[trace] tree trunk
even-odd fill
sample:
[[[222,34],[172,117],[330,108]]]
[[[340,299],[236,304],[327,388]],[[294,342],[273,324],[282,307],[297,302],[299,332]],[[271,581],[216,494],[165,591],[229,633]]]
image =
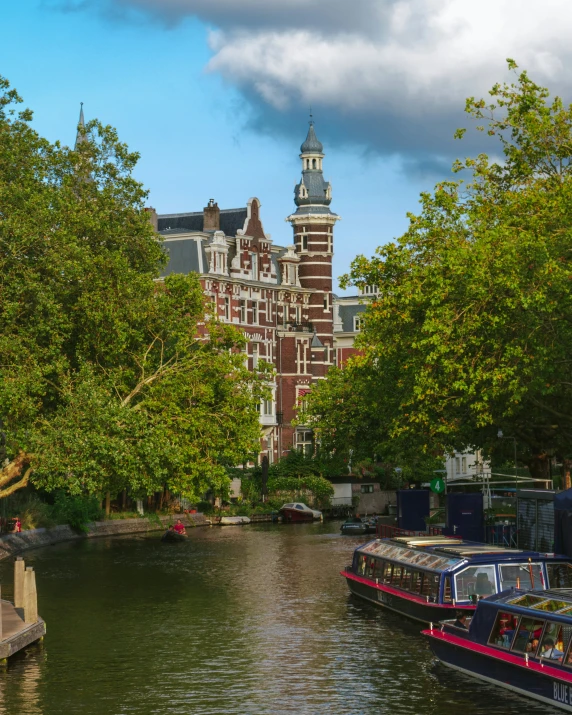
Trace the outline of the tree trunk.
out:
[[[571,474],[572,463],[572,459],[562,459],[562,486],[564,489],[568,489],[572,487]]]
[[[539,454],[534,456],[529,460],[527,465],[529,469],[532,478],[538,480],[550,480],[550,469],[549,462],[550,458],[545,454]],[[540,486],[544,488],[548,485],[544,483]]]
[[[110,506],[111,500],[109,491],[107,491],[105,497],[105,511],[106,517],[110,517]]]
[[[127,502],[127,489],[124,489],[122,492],[122,511],[124,511],[126,510]]]

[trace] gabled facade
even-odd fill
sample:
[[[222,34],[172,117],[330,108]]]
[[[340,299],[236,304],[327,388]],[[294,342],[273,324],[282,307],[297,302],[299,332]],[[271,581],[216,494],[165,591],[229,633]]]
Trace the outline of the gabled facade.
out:
[[[272,398],[260,404],[261,456],[267,455],[271,464],[292,449],[312,450],[312,434],[310,429],[291,425],[299,406],[316,381],[323,378],[335,359],[334,332],[334,297],[332,291],[332,261],[334,246],[334,225],[340,218],[329,209],[332,197],[330,184],[324,180],[322,169],[324,153],[311,121],[307,137],[301,148],[302,177],[295,188],[294,202],[297,209],[286,219],[293,227],[293,243],[288,246],[276,246],[262,224],[260,212],[261,204],[257,198],[251,198],[245,207],[222,210],[212,198],[202,211],[159,215],[150,208],[151,219],[170,257],[163,274],[197,272],[205,294],[212,302],[214,314],[222,321],[236,325],[248,340],[245,359],[252,370],[261,359],[274,365],[277,374],[272,389]]]

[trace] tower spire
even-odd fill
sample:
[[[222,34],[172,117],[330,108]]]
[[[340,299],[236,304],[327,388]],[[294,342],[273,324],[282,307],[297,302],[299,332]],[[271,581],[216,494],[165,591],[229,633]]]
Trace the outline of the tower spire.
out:
[[[77,130],[75,143],[74,150],[77,150],[80,143],[86,141],[85,132],[85,124],[83,108],[83,102],[80,102],[80,112]]]

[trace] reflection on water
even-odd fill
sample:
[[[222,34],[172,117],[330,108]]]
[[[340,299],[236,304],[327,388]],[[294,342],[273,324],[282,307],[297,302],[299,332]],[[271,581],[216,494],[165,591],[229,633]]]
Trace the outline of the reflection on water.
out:
[[[528,715],[553,711],[437,666],[419,632],[419,625],[350,598],[340,572],[360,538],[339,537],[339,523],[318,525],[258,526],[195,530],[184,544],[162,544],[157,537],[126,537],[60,545],[28,553],[27,560],[37,571],[40,610],[49,627],[45,643],[13,659],[0,674],[0,715],[199,715],[308,713],[314,715],[364,714],[431,715],[520,715],[524,707]],[[1,563],[1,582],[11,582],[11,563]]]

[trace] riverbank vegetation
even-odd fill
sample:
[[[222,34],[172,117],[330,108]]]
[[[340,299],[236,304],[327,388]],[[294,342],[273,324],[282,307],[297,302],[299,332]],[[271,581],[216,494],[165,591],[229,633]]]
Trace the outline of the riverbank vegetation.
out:
[[[31,111],[20,110],[21,100],[5,79],[0,79],[0,410],[7,460],[0,469],[0,498],[31,483],[37,488],[84,498],[128,491],[134,499],[166,490],[197,501],[207,491],[219,492],[228,486],[227,465],[245,462],[260,448],[257,406],[266,394],[267,371],[263,362],[256,374],[244,368],[244,336],[209,314],[197,277],[173,275],[157,281],[165,254],[145,211],[146,190],[132,176],[139,156],[118,140],[115,130],[96,121],[79,127],[75,150],[48,141],[34,132]]]
[[[426,456],[432,460],[452,450],[480,448],[500,461],[511,461],[515,439],[518,463],[526,465],[534,478],[549,479],[549,458],[558,456],[569,480],[572,453],[572,254],[572,110],[508,61],[517,78],[513,84],[495,84],[488,99],[468,99],[465,111],[478,123],[477,129],[490,138],[492,158],[484,154],[456,162],[452,171],[469,173],[470,178],[440,182],[432,193],[421,194],[421,212],[409,215],[409,228],[401,238],[378,249],[375,257],[357,257],[343,285],[372,286],[378,292],[367,304],[362,332],[356,344],[362,350],[341,369],[332,369],[309,396],[306,422],[314,424],[323,448],[356,459]],[[508,440],[497,437],[500,428]]]

